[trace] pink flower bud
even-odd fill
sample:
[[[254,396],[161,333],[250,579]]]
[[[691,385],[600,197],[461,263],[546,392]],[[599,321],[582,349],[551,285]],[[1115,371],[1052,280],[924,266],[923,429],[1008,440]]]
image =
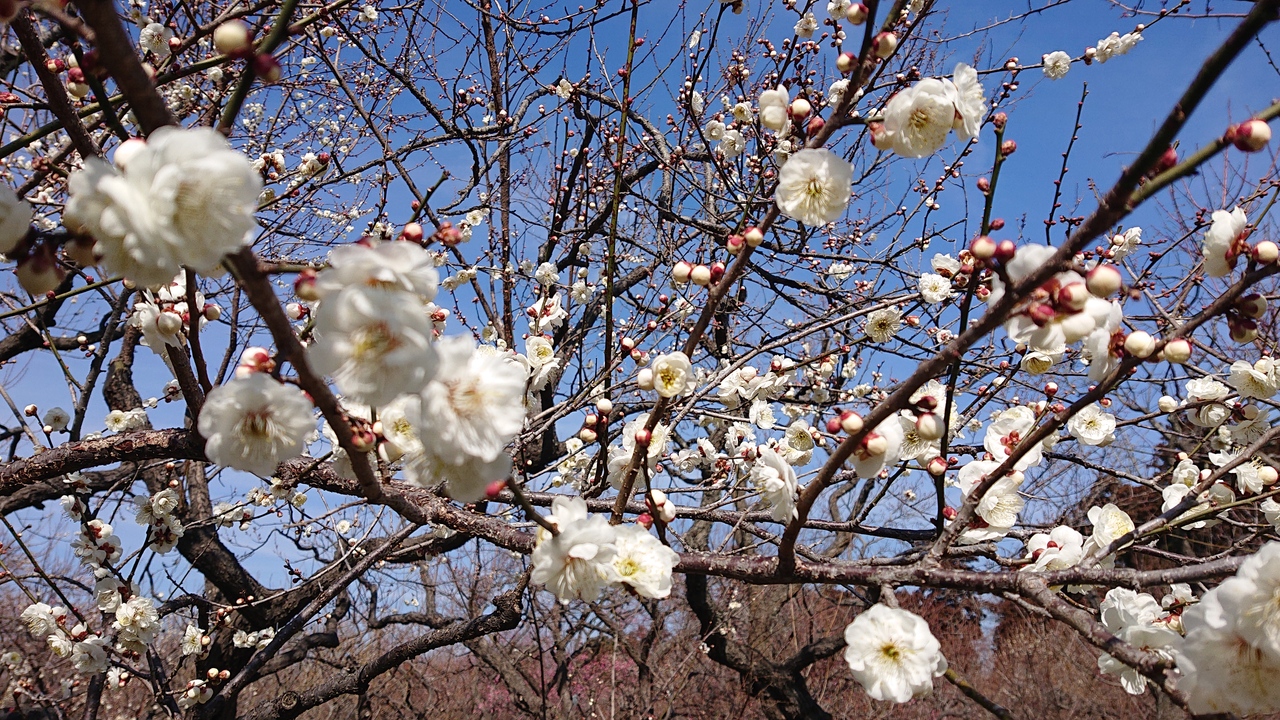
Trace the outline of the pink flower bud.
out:
[[[855,26],[863,24],[867,20],[869,12],[868,7],[862,3],[854,3],[846,10],[846,19]]]
[[[998,112],[993,117],[993,124],[996,130],[1003,130],[1007,124],[1007,114],[1003,112]]]
[[[989,192],[990,188],[990,179],[984,176],[978,178],[976,181],[976,186],[981,193],[985,194]]]
[[[763,232],[756,226],[748,227],[743,236],[748,246],[753,247],[758,247],[763,243],[764,237]]]
[[[1157,162],[1153,170],[1156,173],[1163,172],[1176,166],[1178,162],[1178,155],[1175,148],[1169,147],[1162,155]]]
[[[793,118],[797,121],[802,121],[809,115],[812,110],[812,105],[805,98],[799,97],[790,104],[790,111]]]
[[[943,515],[946,520],[950,521],[954,521],[958,515],[958,511],[954,507],[946,506],[943,511]]]
[[[718,261],[710,265],[710,274],[709,279],[711,283],[718,283],[722,278],[726,269],[725,263]]]
[[[285,307],[286,315],[292,320],[296,321],[301,319],[307,315],[308,311],[306,307],[298,303],[288,303]]]
[[[1039,327],[1043,327],[1054,320],[1056,316],[1056,312],[1052,306],[1044,303],[1038,303],[1031,306],[1027,312],[1028,317]]]
[[[875,457],[884,455],[888,451],[889,444],[887,439],[875,432],[871,432],[866,435],[862,443],[862,447],[867,457]]]
[[[945,474],[948,467],[947,461],[941,457],[934,457],[929,462],[926,467],[929,474],[935,477],[940,477]]]
[[[815,116],[810,119],[806,126],[806,131],[808,135],[814,135],[820,132],[825,126],[825,122],[821,116]]]
[[[916,407],[923,412],[931,412],[937,408],[939,404],[936,398],[930,395],[925,395],[915,402]]]
[[[635,444],[640,447],[646,447],[650,444],[652,437],[651,431],[644,428],[640,428],[635,431],[634,438]]]
[[[745,240],[742,235],[730,234],[726,240],[726,251],[732,255],[738,255],[746,244]]]
[[[1015,153],[1017,149],[1017,145],[1016,141],[1010,139],[1002,142],[1000,149],[1001,156],[1008,157]]]
[[[1006,263],[1012,260],[1016,254],[1017,248],[1014,242],[1010,240],[1002,240],[997,245],[995,255],[996,259],[1002,262]]]
[[[1005,225],[1005,221],[1001,218],[996,218],[991,221],[990,226],[990,230],[994,231],[998,231],[1002,229]]]
[[[653,522],[653,517],[647,512],[639,515],[636,519],[636,523],[647,529],[651,529]]]
[[[621,348],[625,351],[630,352],[636,348],[636,342],[633,338],[627,337],[623,337],[619,343]]]
[[[857,63],[857,56],[850,52],[844,52],[839,55],[836,61],[837,70],[843,74],[847,74],[851,73]]]
[[[1088,289],[1095,297],[1106,298],[1118,292],[1122,285],[1122,277],[1120,272],[1114,265],[1106,264],[1099,264],[1088,272],[1086,278],[1086,284]]]
[[[846,433],[851,435],[859,432],[863,429],[864,425],[862,417],[858,414],[852,411],[845,411],[841,413],[839,421],[840,428]]]
[[[312,268],[305,268],[299,272],[294,285],[294,291],[296,296],[301,299],[308,302],[313,302],[319,299],[320,295],[316,285],[318,273]]]
[[[486,487],[485,494],[486,498],[491,500],[496,498],[506,489],[506,480],[503,479],[491,481]]]
[[[1058,393],[1059,387],[1057,383],[1051,381],[1046,383],[1043,389],[1044,392],[1047,396],[1052,397]]]
[[[211,322],[219,319],[222,313],[220,306],[212,303],[207,303],[202,310],[202,314],[205,319],[206,320]]]
[[[424,230],[421,224],[416,222],[410,222],[405,225],[401,234],[402,239],[409,242],[420,243],[424,240]]]
[[[273,83],[279,80],[282,75],[282,70],[279,62],[271,53],[260,53],[253,58],[253,69],[255,74],[266,83]]]

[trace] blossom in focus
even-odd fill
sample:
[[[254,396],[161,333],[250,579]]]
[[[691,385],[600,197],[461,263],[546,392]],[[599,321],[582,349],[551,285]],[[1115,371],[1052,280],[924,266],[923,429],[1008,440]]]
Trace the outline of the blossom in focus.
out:
[[[1042,56],[1043,68],[1043,74],[1051,80],[1057,80],[1065,77],[1070,69],[1071,63],[1071,58],[1065,51],[1055,51]]]
[[[629,585],[641,596],[651,598],[664,598],[669,596],[672,588],[672,570],[679,561],[679,554],[652,535],[642,526],[635,524],[617,526],[614,541],[615,553],[612,562],[618,581]]]
[[[617,550],[615,543],[617,531],[604,516],[589,514],[584,499],[576,497],[571,498],[560,496],[552,501],[552,514],[546,517],[559,531],[553,536],[540,528],[532,556],[533,568],[531,580],[546,587],[562,601],[573,599],[594,600],[605,586],[617,580],[618,576],[613,563]]]
[[[941,652],[941,645],[931,633],[925,620],[908,611],[877,604],[860,614],[845,630],[846,648],[843,654],[855,677],[872,699],[902,703],[931,694],[933,679],[947,672],[947,662]]]
[[[779,453],[769,447],[759,447],[758,455],[751,467],[750,476],[752,485],[759,490],[775,521],[785,523],[797,516],[796,504],[797,480],[796,472]]]
[[[830,150],[805,148],[794,153],[780,171],[776,191],[776,204],[783,214],[807,226],[822,226],[840,219],[848,206],[852,184],[852,165]]]
[[[1247,217],[1241,208],[1235,207],[1230,211],[1220,210],[1213,212],[1211,217],[1212,223],[1203,240],[1202,249],[1205,260],[1205,273],[1211,277],[1223,277],[1229,275],[1242,251],[1248,225]]]
[[[302,453],[306,439],[315,429],[311,402],[299,388],[281,383],[265,373],[255,373],[243,378],[237,378],[211,391],[201,409],[197,426],[201,435],[207,439],[205,453],[214,463],[266,477],[272,474],[279,462],[296,457]]]

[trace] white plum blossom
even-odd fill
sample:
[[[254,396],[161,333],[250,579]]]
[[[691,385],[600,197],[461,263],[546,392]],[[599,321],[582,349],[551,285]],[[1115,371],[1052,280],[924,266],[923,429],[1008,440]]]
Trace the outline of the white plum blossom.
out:
[[[1101,507],[1095,506],[1090,508],[1087,514],[1089,520],[1093,525],[1093,532],[1086,544],[1099,550],[1106,550],[1110,545],[1135,529],[1135,525],[1129,515],[1113,503],[1109,503]],[[1086,552],[1091,548],[1086,547]]]
[[[996,480],[980,500],[975,510],[978,518],[970,523],[960,537],[960,542],[969,543],[997,540],[1008,534],[1016,523],[1018,516],[1025,504],[1018,490],[1024,478],[1021,472],[1015,471]],[[957,483],[966,499],[980,483],[999,467],[1000,462],[994,461],[976,460],[965,465],[958,474]]]
[[[422,392],[420,413],[410,420],[424,449],[409,465],[411,480],[426,485],[447,479],[451,497],[467,502],[482,498],[489,482],[504,478],[510,467],[510,459],[504,450],[523,427],[525,414],[524,403],[527,373],[523,367],[508,355],[477,348],[469,337],[442,338],[437,344],[440,361],[439,372]]]
[[[19,198],[14,189],[5,184],[0,184],[0,254],[8,254],[13,252],[29,232],[34,212],[32,207],[26,200]]]
[[[266,477],[271,475],[279,463],[302,454],[307,437],[315,430],[312,404],[305,394],[295,386],[284,384],[264,373],[255,373],[243,378],[236,378],[210,392],[200,412],[197,426],[201,435],[207,439],[205,453],[214,463]]]
[[[529,319],[530,334],[541,334],[549,328],[559,328],[568,317],[568,313],[563,307],[560,293],[555,293],[551,295],[539,298],[527,311]]]
[[[1034,303],[1005,322],[1005,330],[1013,341],[1027,344],[1033,349],[1048,353],[1059,352],[1060,348],[1088,337],[1094,330],[1120,320],[1114,316],[1113,303],[1088,294],[1080,310],[1056,305],[1056,298],[1064,288],[1078,285],[1078,291],[1085,291],[1084,277],[1073,271],[1065,271],[1057,274],[1041,287],[1051,302]],[[1018,282],[1035,272],[1050,261],[1056,250],[1048,245],[1028,244],[1018,248],[1013,259],[1006,263],[1006,272],[1011,281]],[[1003,296],[1005,288],[1001,277],[994,277],[987,304],[996,304]],[[1033,313],[1043,313],[1043,317],[1033,317]]]
[[[796,472],[777,451],[767,447],[759,447],[758,455],[751,467],[750,474],[752,485],[759,490],[774,519],[779,522],[787,523],[797,515],[796,505],[797,479]]]
[[[676,351],[671,353],[660,355],[652,361],[653,385],[658,395],[665,398],[669,398],[690,393],[696,389],[696,376],[689,358],[684,352]]]
[[[206,274],[215,272],[223,257],[245,246],[257,224],[254,215],[263,183],[247,157],[231,149],[223,135],[208,127],[185,129],[163,126],[154,132],[126,155],[116,154],[117,168],[97,158],[86,159],[84,169],[70,176],[66,220],[92,234],[108,271],[122,274],[145,287],[168,283],[185,266]]]
[[[617,531],[604,516],[589,514],[585,501],[581,498],[555,497],[552,503],[552,513],[545,518],[559,531],[554,536],[540,528],[532,556],[533,568],[531,581],[545,586],[562,601],[573,599],[594,600],[605,586],[617,580],[618,576],[613,564],[617,551],[616,545]]]
[[[1084,538],[1079,532],[1068,526],[1057,526],[1049,534],[1037,533],[1026,542],[1027,559],[1031,561],[1028,565],[1023,566],[1023,570],[1037,572],[1064,570],[1073,567],[1082,560],[1084,551]]]
[[[1098,62],[1103,63],[1114,57],[1126,54],[1143,39],[1140,33],[1127,33],[1122,36],[1117,32],[1112,32],[1109,36],[1097,42],[1095,58]]]
[[[902,450],[905,437],[902,426],[896,417],[890,417],[871,431],[859,448],[854,451],[851,461],[859,477],[869,479],[874,477],[886,467],[896,465],[902,458]],[[876,452],[882,448],[884,452]]]
[[[880,343],[886,342],[892,339],[901,327],[902,313],[894,308],[883,308],[872,312],[868,315],[865,330],[866,334],[873,342]]]
[[[151,53],[161,60],[168,58],[171,53],[168,41],[174,37],[173,31],[161,23],[151,22],[142,28],[139,34],[139,44],[140,48]]]
[[[667,598],[672,590],[672,570],[679,561],[679,554],[652,535],[642,526],[634,524],[617,526],[614,540],[615,554],[612,561],[617,580],[630,586],[641,596],[651,598]]]
[[[957,63],[953,73],[953,82],[956,94],[955,105],[955,116],[953,127],[961,141],[976,138],[980,131],[982,121],[987,111],[983,88],[978,79],[977,70],[964,63]]]
[[[948,665],[941,652],[940,644],[930,631],[924,619],[908,611],[877,604],[858,615],[845,631],[846,647],[844,655],[856,679],[872,699],[902,703],[931,694],[933,680],[946,672]]]
[[[762,91],[758,100],[760,123],[767,128],[776,131],[782,131],[787,125],[789,121],[788,110],[790,102],[788,88],[780,85],[775,89]]]
[[[919,279],[918,286],[922,301],[931,304],[937,304],[943,302],[952,296],[952,286],[950,280],[940,275],[932,273],[923,273]]]
[[[931,155],[942,148],[955,122],[957,95],[955,86],[951,81],[932,78],[926,78],[890,98],[883,111],[884,122],[882,135],[873,136],[876,148],[891,150],[901,156],[911,158],[922,158]]]
[[[1212,223],[1203,240],[1202,249],[1205,260],[1205,273],[1211,277],[1224,277],[1230,274],[1242,250],[1242,245],[1248,225],[1247,216],[1241,208],[1235,206],[1230,212],[1222,210],[1215,211],[1211,217]]]
[[[1134,252],[1141,243],[1142,227],[1134,227],[1126,230],[1122,233],[1114,235],[1111,239],[1111,259],[1118,263]]]
[[[806,148],[794,153],[779,172],[775,203],[783,214],[807,226],[822,226],[840,219],[844,214],[849,202],[852,182],[852,165],[836,154],[826,149]]]
[[[1226,404],[1219,402],[1230,394],[1229,388],[1211,375],[1186,381],[1186,403],[1199,405],[1188,413],[1188,420],[1199,427],[1217,427],[1230,418],[1231,411]]]
[[[1068,428],[1072,436],[1082,444],[1094,446],[1106,446],[1115,440],[1116,419],[1114,415],[1105,411],[1095,403],[1084,407],[1068,421]]]
[[[331,298],[333,294],[342,292],[357,293],[359,289],[409,292],[420,296],[424,302],[434,300],[440,280],[431,255],[417,244],[409,242],[389,242],[370,247],[359,243],[351,243],[336,248],[330,253],[329,266],[316,278],[316,288],[323,298]]]
[[[1190,710],[1195,714],[1232,713],[1240,716],[1280,711],[1280,684],[1274,681],[1280,674],[1280,575],[1280,543],[1270,542],[1243,563],[1236,575],[1206,593],[1199,602],[1182,613],[1182,624],[1186,632],[1186,641],[1177,653],[1178,689],[1186,693]]]
[[[1240,396],[1245,398],[1268,399],[1280,391],[1280,367],[1271,357],[1264,357],[1253,363],[1243,360],[1239,360],[1232,363],[1226,383],[1238,392]]]
[[[744,138],[740,131],[736,129],[724,130],[717,147],[718,151],[727,159],[731,159],[736,157],[744,152],[746,147]]]
[[[789,425],[785,431],[782,443],[778,446],[777,450],[788,463],[794,466],[803,466],[811,461],[816,445],[807,422],[803,420],[796,420]]]
[[[807,39],[812,37],[815,31],[820,27],[813,13],[810,11],[805,13],[797,22],[794,27],[794,33],[799,37]]]
[[[1034,412],[1031,408],[1019,405],[1000,412],[995,415],[984,436],[983,446],[997,462],[1003,462],[1010,457],[1013,449],[1019,447],[1023,439],[1030,434],[1035,427],[1037,420]],[[1038,443],[1029,448],[1014,464],[1013,469],[1021,471],[1040,464],[1043,458],[1043,446]]]
[[[1071,66],[1071,57],[1065,51],[1054,51],[1047,54],[1042,57],[1043,69],[1043,74],[1051,80],[1057,80],[1066,76]]]

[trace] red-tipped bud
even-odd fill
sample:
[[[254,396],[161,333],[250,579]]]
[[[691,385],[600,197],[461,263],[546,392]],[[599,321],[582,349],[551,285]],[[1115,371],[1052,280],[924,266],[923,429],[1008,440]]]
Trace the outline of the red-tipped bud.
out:
[[[710,266],[710,276],[709,278],[711,283],[718,283],[723,277],[727,268],[723,262],[717,261]]]
[[[274,83],[280,79],[282,75],[282,70],[279,62],[271,53],[260,53],[253,58],[253,69],[256,76],[268,83]]]
[[[1228,322],[1231,339],[1236,342],[1242,344],[1253,342],[1257,336],[1257,323],[1251,319],[1242,317],[1238,318],[1230,318]]]
[[[809,115],[812,110],[812,106],[809,101],[802,97],[798,97],[790,104],[790,110],[792,118],[797,121],[802,121]]]
[[[1047,396],[1052,397],[1056,395],[1059,389],[1058,383],[1050,381],[1051,382],[1046,383],[1043,389],[1044,392]]]
[[[864,425],[862,417],[854,411],[845,411],[841,413],[839,420],[840,429],[849,434],[855,434],[859,432],[863,429]]]
[[[889,445],[888,440],[878,433],[870,432],[864,438],[862,444],[863,451],[867,457],[872,457],[881,456],[888,452]]]
[[[652,437],[651,431],[644,428],[640,428],[635,431],[634,438],[635,444],[640,447],[646,447],[650,444]]]
[[[857,56],[850,52],[844,52],[839,55],[836,61],[836,66],[839,72],[843,74],[850,74],[857,65]]]
[[[841,421],[839,417],[828,418],[826,422],[826,431],[830,434],[835,434],[841,431]]]
[[[1269,125],[1262,120],[1252,119],[1237,125],[1228,132],[1229,139],[1237,149],[1246,152],[1257,152],[1265,148],[1271,139],[1271,131]]]
[[[651,528],[653,524],[653,517],[647,512],[639,515],[636,519],[636,523],[647,529]]]
[[[296,296],[304,301],[311,302],[318,300],[320,296],[319,292],[316,286],[318,275],[317,271],[312,268],[305,268],[299,272],[294,285],[294,291]]]
[[[734,234],[728,236],[726,240],[726,252],[732,255],[738,255],[746,245],[745,239],[739,235]]]
[[[1006,263],[1010,261],[1015,257],[1017,250],[1016,244],[1011,240],[1002,240],[997,244],[995,256],[998,261]]]
[[[806,131],[808,135],[814,135],[820,132],[825,126],[825,122],[821,116],[815,116],[810,119],[806,126]]]
[[[1000,152],[1002,156],[1009,157],[1017,151],[1017,145],[1016,141],[1011,139],[1003,141],[1000,147]]]
[[[915,406],[920,410],[924,412],[931,412],[938,408],[939,402],[933,395],[925,395],[915,402]]]
[[[936,477],[940,477],[944,475],[948,467],[947,461],[943,458],[939,456],[931,459],[927,464],[926,468],[930,475]]]
[[[588,444],[594,443],[599,438],[597,433],[593,428],[584,427],[579,431],[578,436],[583,443]]]
[[[854,3],[846,10],[846,19],[855,26],[863,24],[867,20],[869,13],[868,7],[862,3]]]
[[[1056,300],[1059,307],[1066,309],[1072,312],[1079,312],[1084,308],[1091,294],[1085,284],[1080,282],[1074,282],[1060,288]]]
[[[1043,327],[1054,320],[1056,316],[1056,311],[1052,306],[1044,303],[1038,303],[1031,306],[1027,312],[1029,318],[1039,327]]]
[[[1254,260],[1260,264],[1265,265],[1274,263],[1280,255],[1280,246],[1273,242],[1265,240],[1257,243],[1250,251]]]
[[[1154,172],[1158,173],[1163,172],[1177,165],[1178,161],[1178,155],[1175,148],[1171,147],[1164,152],[1155,165]]]
[[[970,251],[975,258],[982,260],[988,260],[995,257],[998,245],[992,238],[982,235],[973,240],[970,247]]]
[[[922,439],[926,441],[932,441],[940,439],[944,433],[944,425],[935,413],[924,413],[917,416],[915,425],[917,435]]]
[[[992,120],[994,128],[1001,131],[1006,127],[1008,118],[1006,113],[1002,112],[998,112],[994,115]]]
[[[990,190],[990,179],[984,176],[978,178],[976,181],[976,186],[982,194],[987,194]]]
[[[695,284],[701,286],[708,286],[712,281],[712,273],[710,268],[705,265],[701,264],[694,266],[690,275],[690,280]]]
[[[1099,298],[1107,298],[1119,291],[1122,286],[1122,275],[1116,266],[1108,264],[1099,264],[1088,272],[1086,278],[1086,285],[1090,293]]]
[[[487,499],[492,500],[497,498],[506,488],[506,480],[492,480],[486,487],[485,495]]]
[[[408,242],[421,243],[425,237],[424,230],[421,224],[416,222],[410,222],[405,225],[401,234],[401,239]]]
[[[747,228],[743,236],[748,246],[753,247],[758,247],[763,243],[764,235],[760,228],[753,226],[748,228]]]
[[[943,515],[946,520],[950,521],[954,521],[958,515],[958,511],[954,507],[946,506],[943,510]]]
[[[1236,308],[1239,312],[1247,317],[1254,319],[1259,319],[1265,314],[1268,308],[1268,302],[1265,297],[1257,293],[1250,293],[1237,300],[1236,304]]]
[[[989,229],[992,231],[998,231],[1004,228],[1005,222],[1003,218],[995,218],[990,222]]]
[[[879,59],[885,59],[889,57],[896,51],[898,44],[898,38],[893,32],[883,31],[876,35],[872,42],[872,51]]]

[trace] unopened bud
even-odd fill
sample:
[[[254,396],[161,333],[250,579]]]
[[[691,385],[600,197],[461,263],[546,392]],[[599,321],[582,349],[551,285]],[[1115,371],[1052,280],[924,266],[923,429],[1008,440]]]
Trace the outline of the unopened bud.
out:
[[[279,62],[271,53],[260,53],[253,58],[253,69],[255,74],[266,83],[273,83],[279,80],[282,75],[282,70]]]
[[[857,56],[850,52],[844,52],[839,55],[836,61],[836,66],[839,72],[843,74],[847,74],[851,73],[857,63]]]
[[[1268,306],[1268,302],[1265,297],[1257,293],[1251,293],[1240,298],[1236,303],[1236,309],[1247,317],[1255,319],[1261,318],[1266,313]]]
[[[1057,304],[1061,307],[1065,308],[1073,312],[1078,312],[1083,310],[1091,294],[1084,283],[1079,282],[1075,282],[1062,287],[1059,291],[1057,297]]]
[[[1058,393],[1059,387],[1057,383],[1051,381],[1046,383],[1043,389],[1044,392],[1047,396],[1052,397]]]
[[[1122,285],[1122,277],[1120,272],[1114,265],[1106,264],[1101,264],[1096,266],[1087,273],[1086,284],[1089,291],[1095,296],[1101,298],[1106,298],[1118,292]]]
[[[970,247],[970,251],[975,258],[982,260],[989,260],[995,256],[997,248],[997,243],[988,236],[982,235],[973,240]]]
[[[650,444],[652,437],[652,432],[644,428],[640,428],[635,431],[634,438],[635,444],[640,447],[646,447]]]
[[[1269,125],[1261,120],[1253,119],[1244,122],[1229,130],[1230,140],[1237,149],[1246,152],[1256,152],[1265,148],[1271,139],[1271,131]]]
[[[1258,478],[1266,487],[1276,483],[1280,478],[1280,474],[1275,467],[1267,465],[1258,469]]]
[[[710,282],[714,284],[719,283],[726,271],[726,267],[723,262],[717,261],[710,266]]]
[[[646,391],[653,390],[654,386],[653,373],[651,368],[641,368],[637,373],[637,385],[640,390]]]
[[[932,441],[940,439],[943,435],[944,431],[944,426],[935,413],[923,413],[918,416],[915,424],[917,435],[922,439],[926,441]]]
[[[1256,244],[1252,249],[1252,255],[1256,262],[1263,265],[1275,263],[1280,254],[1280,246],[1273,242],[1264,240]]]
[[[410,222],[405,225],[401,234],[402,239],[409,242],[420,243],[424,240],[424,230],[421,224],[416,222]]]
[[[313,302],[320,298],[320,294],[316,286],[318,274],[316,270],[312,268],[305,268],[299,272],[294,284],[294,291],[296,296],[304,301]]]
[[[28,404],[24,409],[24,415],[28,417],[34,417],[38,415],[38,407],[34,404]]]
[[[689,281],[693,270],[693,265],[683,260],[676,263],[672,270],[673,279],[679,284],[683,284]]]
[[[485,497],[491,500],[498,497],[506,487],[506,480],[503,479],[491,481],[486,487]]]
[[[585,427],[579,431],[578,436],[583,443],[588,444],[594,443],[599,438],[597,433],[593,428]]]
[[[926,468],[930,475],[936,477],[940,477],[944,475],[948,467],[947,461],[943,458],[939,456],[931,459],[927,465]]]
[[[1015,153],[1017,149],[1017,145],[1016,141],[1010,139],[1002,142],[1000,149],[1001,156],[1008,157]]]
[[[839,421],[840,428],[846,433],[851,435],[860,432],[864,426],[863,418],[857,413],[852,411],[845,411],[841,413]]]
[[[1189,340],[1182,338],[1175,338],[1166,343],[1163,352],[1164,358],[1171,363],[1176,364],[1183,364],[1189,361],[1192,353],[1192,346]]]
[[[690,275],[690,280],[696,285],[705,287],[712,282],[712,270],[705,265],[699,264],[694,267]]]
[[[613,408],[613,402],[607,398],[600,398],[596,403],[596,407],[599,414],[603,417],[607,419]]]
[[[883,31],[876,35],[872,42],[872,49],[875,55],[881,59],[885,59],[889,57],[896,51],[898,44],[898,38],[893,32]]]
[[[1126,336],[1124,344],[1124,348],[1127,353],[1141,359],[1145,359],[1149,357],[1154,353],[1156,342],[1155,338],[1148,333],[1143,331],[1136,331]]]
[[[798,97],[791,103],[790,108],[792,117],[797,121],[802,121],[809,115],[812,110],[812,105],[804,98]]]
[[[1179,406],[1177,399],[1167,395],[1165,395],[1158,399],[1158,407],[1161,412],[1168,413],[1174,412]]]
[[[731,234],[726,239],[726,244],[725,248],[728,253],[732,255],[736,255],[740,253],[746,244],[745,240],[741,235]]]
[[[846,10],[846,19],[855,26],[863,24],[868,19],[869,9],[864,3],[854,3]]]
[[[230,20],[219,25],[214,32],[214,43],[216,50],[220,53],[234,57],[244,57],[252,50],[252,41],[251,30],[247,24],[238,20]]]
[[[1242,344],[1253,342],[1257,336],[1257,323],[1251,319],[1247,318],[1236,318],[1228,321],[1232,341]]]
[[[746,229],[743,237],[748,246],[753,247],[758,247],[763,243],[764,235],[760,228],[753,226]]]

